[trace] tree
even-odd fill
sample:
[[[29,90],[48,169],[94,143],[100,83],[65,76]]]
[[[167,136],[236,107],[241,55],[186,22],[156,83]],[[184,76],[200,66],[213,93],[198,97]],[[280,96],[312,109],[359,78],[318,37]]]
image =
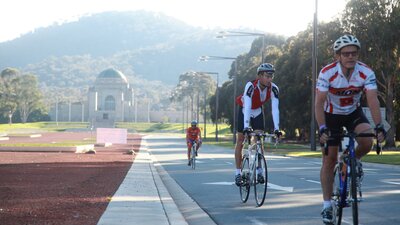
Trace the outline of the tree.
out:
[[[215,90],[215,83],[210,75],[203,73],[199,73],[192,71],[188,71],[187,73],[181,74],[179,78],[179,82],[172,92],[170,99],[172,101],[179,101],[181,102],[188,98],[190,99],[191,105],[191,111],[194,112],[194,103],[196,98],[197,100],[196,113],[196,117],[192,117],[191,119],[195,119],[199,120],[200,109],[200,105],[205,105],[200,103],[200,98],[201,94],[208,96]],[[203,99],[203,103],[208,100],[207,99]]]
[[[379,97],[386,107],[386,114],[387,120],[391,127],[388,132],[386,140],[386,147],[395,147],[394,135],[396,127],[395,112],[395,102],[396,91],[395,87],[399,87],[400,61],[400,7],[400,2],[397,0],[351,0],[347,5],[343,20],[343,24],[347,31],[357,36],[361,43],[361,51],[364,61],[375,70],[379,87]]]
[[[19,84],[20,80],[20,73],[17,69],[13,68],[6,68],[1,72],[0,77],[0,93],[1,97],[0,104],[0,110],[3,117],[7,117],[10,116],[10,122],[11,124],[11,119],[16,110],[18,105],[17,102],[17,88]]]
[[[26,123],[29,116],[32,112],[40,108],[42,104],[41,99],[42,101],[42,97],[41,93],[38,88],[37,81],[37,77],[33,75],[29,74],[21,77],[19,84],[17,88],[17,98],[18,110],[20,111],[21,121],[24,123]]]

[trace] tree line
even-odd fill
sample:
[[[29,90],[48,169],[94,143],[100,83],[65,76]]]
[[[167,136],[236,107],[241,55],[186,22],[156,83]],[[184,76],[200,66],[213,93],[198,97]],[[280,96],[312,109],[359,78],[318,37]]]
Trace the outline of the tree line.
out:
[[[317,60],[318,72],[327,64],[335,60],[332,45],[337,38],[345,34],[353,34],[361,41],[360,59],[372,68],[375,72],[378,82],[379,99],[382,107],[386,107],[386,119],[391,126],[388,132],[386,143],[387,148],[395,146],[395,138],[400,139],[400,82],[400,2],[396,0],[350,0],[347,4],[342,16],[328,23],[322,23],[318,25],[318,33]],[[238,95],[242,93],[245,83],[256,78],[256,69],[261,61],[261,50],[265,52],[263,62],[273,63],[276,68],[274,82],[280,87],[280,101],[281,127],[288,137],[294,137],[297,129],[310,133],[311,111],[311,97],[313,89],[312,84],[312,53],[313,29],[311,24],[307,29],[287,39],[283,37],[267,33],[264,40],[266,48],[262,49],[262,37],[255,40],[249,52],[238,56],[236,60],[232,65],[229,74],[230,80],[224,83],[219,89],[219,102],[223,102],[219,107],[218,118],[223,120],[232,125],[233,121],[233,106],[234,80],[236,73]],[[215,114],[215,95],[209,99],[209,106],[211,113]],[[267,119],[271,119],[270,110],[265,110]],[[237,63],[237,71],[235,71],[234,63]],[[180,83],[174,91],[179,91]],[[272,128],[272,120],[267,121]]]
[[[44,107],[42,94],[38,87],[37,77],[32,74],[22,74],[18,69],[12,68],[7,68],[2,70],[0,76],[0,122],[7,122],[12,123],[13,121],[18,122],[22,122],[24,123],[28,121],[38,121],[49,120],[46,110]]]

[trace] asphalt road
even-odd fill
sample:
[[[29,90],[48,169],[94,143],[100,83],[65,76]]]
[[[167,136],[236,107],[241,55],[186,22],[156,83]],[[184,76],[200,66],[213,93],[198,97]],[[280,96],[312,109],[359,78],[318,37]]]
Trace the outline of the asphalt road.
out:
[[[239,189],[233,184],[234,176],[234,161],[232,149],[204,144],[200,150],[196,169],[194,170],[187,166],[186,151],[186,145],[184,139],[170,136],[151,136],[146,139],[149,150],[167,172],[190,197],[218,224],[255,224],[259,225],[264,224],[272,225],[276,224],[295,225],[303,225],[322,224],[320,213],[322,206],[322,198],[319,180],[319,172],[321,164],[320,159],[293,157],[285,157],[267,154],[269,182],[266,200],[262,207],[256,207],[253,189],[246,204],[240,201]],[[359,220],[361,225],[396,225],[400,224],[400,166],[386,166],[375,164],[363,163],[365,176],[362,188],[364,199],[359,206]],[[351,209],[347,207],[344,211],[344,218],[342,224],[351,224]]]

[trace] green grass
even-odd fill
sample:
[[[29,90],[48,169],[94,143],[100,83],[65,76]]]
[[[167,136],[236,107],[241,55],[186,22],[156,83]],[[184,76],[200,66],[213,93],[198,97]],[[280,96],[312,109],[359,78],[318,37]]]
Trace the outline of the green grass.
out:
[[[68,129],[85,128],[89,127],[89,123],[85,122],[57,122],[59,123],[53,122],[37,122],[33,123],[14,123],[10,125],[8,124],[0,124],[0,133],[16,134],[17,133],[29,133],[42,132],[51,132],[64,131]]]
[[[73,122],[39,122],[35,123],[28,123],[0,124],[0,133],[5,133],[15,135],[25,135],[30,133],[47,132],[58,132],[70,129],[88,128],[89,123]],[[189,125],[182,126],[182,123],[132,123],[123,122],[115,124],[117,128],[126,128],[129,132],[150,133],[158,133],[178,135],[184,137],[184,131]],[[321,157],[321,152],[317,150],[316,152],[309,151],[309,147],[304,145],[292,144],[278,144],[276,148],[271,144],[266,144],[265,147],[267,151],[275,154],[298,157]],[[206,124],[206,138],[205,143],[215,145],[226,147],[234,150],[234,146],[232,142],[232,134],[228,125],[224,124],[219,124],[218,128],[219,142],[215,142],[215,124]],[[383,151],[383,155],[377,155],[373,150],[367,156],[363,157],[363,161],[366,162],[400,165],[400,151]],[[11,144],[0,143],[0,146],[42,146],[40,147],[72,146],[88,144],[92,144],[96,141],[92,138],[91,140],[77,141],[65,141],[57,143],[19,143],[11,145]],[[202,136],[204,136],[204,124],[198,124],[202,131]],[[396,141],[396,146],[400,145],[400,143]]]

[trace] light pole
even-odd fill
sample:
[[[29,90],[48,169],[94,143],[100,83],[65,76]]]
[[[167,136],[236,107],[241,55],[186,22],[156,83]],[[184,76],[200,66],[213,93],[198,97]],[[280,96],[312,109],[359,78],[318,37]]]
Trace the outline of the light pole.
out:
[[[215,139],[217,143],[218,141],[218,116],[219,98],[219,89],[218,91],[219,85],[219,73],[217,72],[197,72],[200,73],[216,75],[216,95],[215,116],[215,122],[216,126],[215,131]]]
[[[317,31],[318,21],[317,23],[318,0],[315,0],[315,11],[314,15],[313,32],[312,61],[312,77],[311,98],[312,96],[311,103],[311,116],[310,133],[310,137],[311,151],[316,151],[316,144],[315,135],[316,131],[315,126],[315,111],[314,107],[315,103],[315,87],[316,83],[317,65]]]
[[[235,60],[233,61],[234,65],[234,69],[233,86],[234,93],[233,96],[233,143],[236,144],[236,105],[237,79],[237,58],[235,57],[214,56],[200,56],[199,59],[199,61],[218,60]]]
[[[216,38],[220,38],[233,37],[253,36],[257,36],[262,37],[262,42],[261,59],[261,65],[264,61],[264,57],[265,43],[265,39],[266,35],[263,33],[248,32],[234,31],[220,31],[216,37]]]

